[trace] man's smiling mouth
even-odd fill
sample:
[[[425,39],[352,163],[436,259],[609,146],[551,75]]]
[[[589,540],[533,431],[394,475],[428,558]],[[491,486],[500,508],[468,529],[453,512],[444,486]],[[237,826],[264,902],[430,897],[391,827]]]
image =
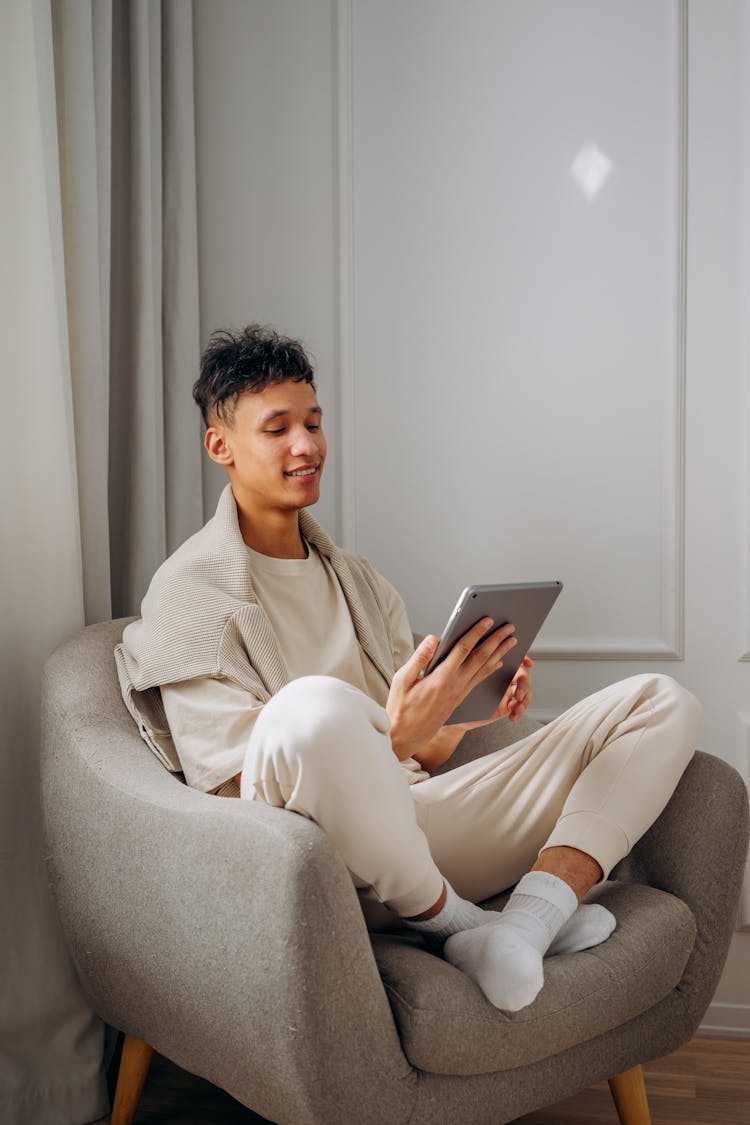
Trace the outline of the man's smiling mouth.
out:
[[[285,472],[286,477],[303,478],[313,476],[319,472],[319,466],[312,466],[304,468]]]

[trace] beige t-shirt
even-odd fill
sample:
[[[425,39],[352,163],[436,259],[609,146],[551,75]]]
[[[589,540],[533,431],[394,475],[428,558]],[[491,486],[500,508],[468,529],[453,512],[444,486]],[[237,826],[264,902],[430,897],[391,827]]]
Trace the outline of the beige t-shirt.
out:
[[[389,688],[358,642],[346,600],[330,563],[311,546],[306,559],[274,559],[249,549],[255,593],[273,628],[290,680],[312,674],[331,675],[352,684],[384,707]],[[162,686],[161,695],[174,742],[188,785],[209,793],[241,771],[249,736],[262,704],[248,692],[228,680],[204,677]],[[392,630],[396,668],[401,666],[413,652],[413,640],[404,603],[392,585],[378,575]],[[427,776],[412,758],[403,764],[411,782]]]

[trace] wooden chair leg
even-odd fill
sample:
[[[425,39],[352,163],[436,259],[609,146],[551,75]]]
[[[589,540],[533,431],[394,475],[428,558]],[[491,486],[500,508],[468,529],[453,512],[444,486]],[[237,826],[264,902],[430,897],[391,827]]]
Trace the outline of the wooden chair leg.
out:
[[[642,1067],[639,1065],[610,1079],[609,1085],[621,1125],[651,1125],[651,1120]]]
[[[126,1035],[124,1040],[110,1121],[111,1125],[132,1125],[153,1055],[153,1048],[134,1036]]]

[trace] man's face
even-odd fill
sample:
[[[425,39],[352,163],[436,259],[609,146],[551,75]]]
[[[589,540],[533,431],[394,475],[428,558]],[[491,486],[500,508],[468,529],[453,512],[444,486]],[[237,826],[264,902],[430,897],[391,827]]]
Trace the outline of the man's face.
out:
[[[210,456],[227,469],[236,499],[243,508],[261,515],[265,512],[297,510],[316,503],[319,498],[321,476],[327,448],[322,429],[322,412],[313,389],[307,382],[287,381],[270,386],[259,392],[245,392],[236,402],[232,418],[228,423],[218,422],[206,432],[206,445]]]

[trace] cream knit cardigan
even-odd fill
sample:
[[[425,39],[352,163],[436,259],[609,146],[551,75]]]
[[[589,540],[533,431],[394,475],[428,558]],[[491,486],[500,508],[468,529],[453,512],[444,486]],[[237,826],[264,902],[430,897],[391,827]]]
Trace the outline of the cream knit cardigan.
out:
[[[158,686],[205,676],[227,679],[250,692],[255,699],[266,702],[290,680],[273,631],[253,589],[250,558],[240,532],[236,504],[229,484],[221,494],[215,514],[202,529],[185,542],[157,571],[142,602],[141,618],[128,625],[114,654],[123,698],[145,741],[167,769],[178,773],[181,769],[163,707]],[[389,686],[395,670],[391,630],[376,573],[365,559],[339,549],[306,510],[300,512],[301,535],[329,560],[346,598],[359,643]]]

